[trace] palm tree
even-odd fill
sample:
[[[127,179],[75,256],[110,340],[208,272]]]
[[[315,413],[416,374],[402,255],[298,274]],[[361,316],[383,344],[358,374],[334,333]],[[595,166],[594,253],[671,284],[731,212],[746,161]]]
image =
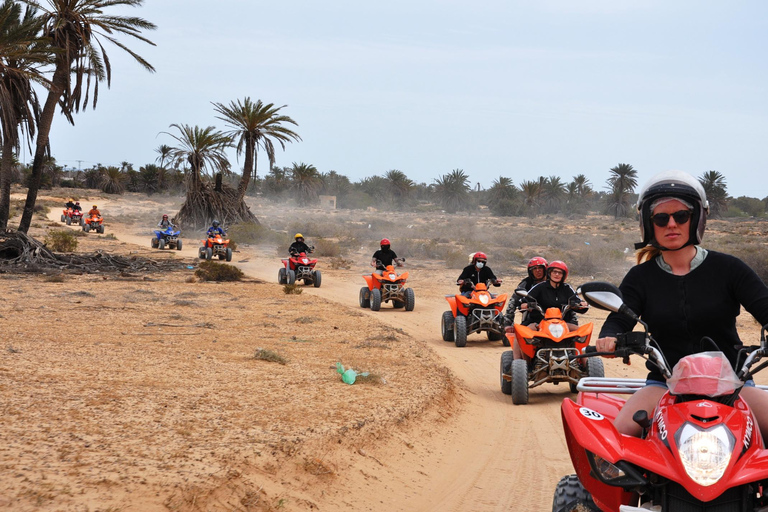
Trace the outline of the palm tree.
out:
[[[541,181],[543,199],[547,209],[551,213],[555,213],[559,212],[562,201],[566,194],[566,186],[558,176],[551,176]]]
[[[270,167],[275,164],[275,150],[273,141],[277,141],[284,151],[287,142],[300,141],[300,136],[282,124],[290,124],[298,126],[296,122],[286,115],[279,115],[279,111],[287,105],[276,107],[272,104],[263,104],[260,99],[254,103],[247,96],[243,101],[231,102],[226,106],[220,103],[213,103],[215,110],[222,116],[216,116],[225,122],[232,129],[228,134],[234,139],[239,137],[237,147],[237,154],[245,153],[245,158],[242,178],[238,186],[238,198],[243,199],[252,175],[256,177],[257,165],[257,151],[260,146],[268,156]]]
[[[388,193],[390,194],[397,206],[402,208],[410,200],[412,191],[414,187],[414,182],[406,176],[406,174],[398,170],[390,170],[384,176]]]
[[[613,213],[616,218],[627,216],[631,210],[630,205],[630,197],[637,185],[637,171],[629,164],[622,164],[610,169],[611,175],[607,181],[608,189],[610,190],[608,198],[608,211]]]
[[[529,215],[535,216],[540,206],[540,203],[542,184],[541,180],[537,181],[525,181],[520,184],[520,188],[524,198],[524,203],[526,206]]]
[[[162,144],[156,148],[155,151],[159,155],[154,162],[158,163],[161,168],[165,169],[167,160],[169,163],[171,160],[171,155],[172,149],[169,145]]]
[[[23,13],[20,5],[12,0],[5,0],[0,7],[0,138],[2,142],[2,160],[0,160],[0,231],[6,228],[10,210],[10,188],[15,156],[20,147],[19,129],[25,132],[27,140],[31,142],[35,134],[37,120],[40,113],[40,107],[37,95],[32,86],[35,82],[47,86],[42,69],[53,60],[45,43],[39,36],[42,25],[41,19],[35,17],[35,10],[28,7]]]
[[[470,190],[469,177],[462,169],[455,169],[448,174],[443,175],[439,178],[435,180],[435,193],[438,199],[445,210],[450,213],[454,213],[459,210],[467,207],[469,203],[469,194]]]
[[[177,128],[179,135],[166,133],[175,139],[178,145],[172,148],[170,155],[173,162],[180,165],[189,164],[186,180],[187,189],[185,201],[176,218],[178,224],[198,228],[208,225],[211,220],[217,219],[223,222],[234,222],[242,220],[257,221],[243,202],[236,200],[236,192],[226,188],[212,188],[209,183],[203,181],[202,175],[205,170],[209,170],[211,174],[225,172],[230,168],[225,151],[232,146],[232,140],[230,136],[216,130],[211,126],[204,128],[182,124],[172,124],[170,128]]]
[[[105,39],[128,53],[147,70],[154,71],[153,67],[140,56],[116,39],[115,34],[122,34],[155,46],[152,42],[141,35],[141,30],[155,30],[155,25],[141,18],[104,13],[105,9],[124,6],[137,7],[142,5],[144,0],[43,0],[20,0],[36,8],[42,13],[40,17],[43,24],[43,34],[48,41],[56,63],[47,96],[38,124],[38,133],[30,183],[19,230],[26,233],[29,229],[41,180],[44,160],[49,144],[49,136],[56,108],[60,104],[65,115],[73,123],[71,115],[91,103],[94,109],[98,98],[98,84],[105,80],[110,87],[112,73],[110,60],[100,38]],[[92,103],[89,97],[92,90]]]
[[[713,217],[720,217],[723,211],[728,210],[728,201],[727,186],[725,178],[722,174],[717,171],[711,170],[704,173],[699,180],[705,191],[709,203],[710,213]]]
[[[321,190],[323,184],[321,175],[313,165],[302,163],[298,164],[294,162],[291,168],[291,186],[295,191],[297,199],[301,205],[317,201],[318,192]]]
[[[100,187],[102,191],[108,194],[122,194],[125,189],[124,183],[126,179],[126,174],[123,173],[119,167],[111,166],[104,169],[101,180]]]

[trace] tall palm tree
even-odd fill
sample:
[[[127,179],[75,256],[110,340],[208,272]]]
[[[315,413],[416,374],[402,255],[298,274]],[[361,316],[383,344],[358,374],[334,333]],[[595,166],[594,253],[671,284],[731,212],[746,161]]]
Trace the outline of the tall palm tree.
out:
[[[616,218],[627,216],[631,210],[630,203],[630,197],[637,185],[637,172],[632,165],[622,163],[610,169],[611,174],[607,182],[609,191],[608,202],[608,211],[613,213]]]
[[[574,191],[575,195],[582,199],[586,199],[593,191],[591,184],[587,177],[583,173],[573,177]]]
[[[241,200],[244,196],[252,176],[256,177],[257,165],[257,151],[259,147],[265,151],[269,160],[270,168],[275,164],[275,154],[274,141],[278,142],[284,151],[287,142],[300,141],[301,137],[283,124],[299,125],[288,116],[278,114],[286,105],[276,107],[272,104],[263,104],[259,99],[255,103],[247,96],[242,102],[238,100],[226,105],[219,103],[213,103],[215,111],[222,115],[216,117],[226,122],[232,130],[228,133],[234,139],[239,137],[237,145],[237,154],[245,153],[243,174],[238,186],[238,195]]]
[[[551,176],[544,179],[542,183],[542,196],[548,212],[557,213],[560,209],[563,200],[566,194],[566,186],[558,176]]]
[[[723,211],[728,210],[728,197],[726,180],[724,176],[718,171],[711,170],[704,173],[699,179],[699,181],[703,187],[706,193],[710,208],[710,214],[714,217],[720,217]]]
[[[462,169],[455,169],[435,180],[435,193],[442,206],[447,212],[454,213],[458,210],[466,208],[469,204],[469,194],[470,190],[469,177]]]
[[[0,6],[0,138],[2,142],[2,159],[0,163],[0,231],[7,227],[10,205],[10,188],[15,156],[20,148],[19,130],[25,133],[27,140],[31,143],[35,134],[36,124],[40,114],[40,106],[33,84],[38,83],[44,86],[48,83],[43,74],[44,67],[52,62],[52,58],[43,39],[39,35],[42,25],[41,20],[35,16],[35,10],[28,6],[22,13],[22,7],[13,0],[5,0]]]
[[[499,178],[493,181],[490,189],[488,191],[489,195],[488,204],[494,204],[504,200],[514,200],[516,197],[518,192],[511,178],[500,176]]]
[[[29,229],[41,180],[43,163],[49,144],[49,136],[56,108],[60,104],[63,112],[72,123],[71,115],[91,103],[94,109],[98,98],[98,83],[106,80],[107,86],[111,86],[111,64],[101,39],[105,39],[128,53],[148,71],[154,71],[153,67],[144,59],[118,40],[114,34],[125,35],[155,46],[152,42],[141,35],[141,30],[155,30],[155,25],[141,18],[104,13],[109,8],[126,6],[135,7],[141,6],[144,0],[20,0],[38,9],[43,23],[43,34],[48,40],[56,64],[38,125],[38,132],[30,182],[19,230],[25,232]],[[92,91],[92,103],[89,97]]]
[[[155,161],[162,168],[166,168],[166,162],[171,162],[171,156],[172,148],[166,144],[162,144],[156,148],[155,152],[159,154]]]
[[[389,193],[398,207],[402,207],[410,200],[412,191],[414,187],[414,182],[405,175],[402,171],[393,169],[387,172],[384,177],[386,181],[388,193]]]
[[[302,205],[316,201],[318,193],[321,189],[323,184],[321,175],[313,165],[302,163],[298,164],[294,162],[291,168],[291,186],[295,191],[297,200]]]
[[[165,132],[176,140],[178,145],[171,148],[170,157],[174,163],[180,165],[189,165],[186,180],[187,189],[185,200],[176,218],[177,224],[191,226],[195,228],[205,226],[211,219],[218,219],[223,222],[238,220],[245,214],[239,206],[232,207],[226,200],[222,201],[216,194],[202,179],[203,172],[207,169],[213,174],[228,171],[229,165],[225,151],[232,146],[232,138],[211,126],[204,128],[182,124],[172,124],[171,128],[178,130],[178,135]]]
[[[540,206],[541,191],[542,185],[541,180],[537,181],[528,180],[530,181],[525,181],[520,184],[520,188],[523,195],[525,204],[529,215],[535,216]]]

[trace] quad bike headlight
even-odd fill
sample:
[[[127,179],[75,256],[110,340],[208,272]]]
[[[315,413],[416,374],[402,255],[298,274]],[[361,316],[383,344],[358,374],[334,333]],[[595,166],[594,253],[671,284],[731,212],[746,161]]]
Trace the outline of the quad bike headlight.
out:
[[[479,298],[480,302],[484,305],[486,305],[489,303],[490,297],[488,294],[482,293],[483,294],[479,294]]]
[[[619,478],[623,478],[627,475],[623,470],[606,460],[596,455],[593,455],[594,466],[600,477],[604,481],[613,481]]]
[[[393,280],[396,279],[397,275],[393,273],[390,273],[389,275],[389,279]]]
[[[564,334],[565,330],[564,326],[561,324],[553,324],[548,326],[548,329],[552,336],[558,338],[562,336]]]
[[[732,433],[722,424],[708,429],[703,429],[687,422],[676,434],[678,452],[686,472],[692,480],[703,486],[709,486],[717,483],[724,473],[729,464],[735,444],[735,439]]]
[[[604,483],[613,486],[627,488],[637,488],[642,487],[648,483],[643,474],[635,467],[625,461],[621,460],[613,463],[587,450],[586,454],[594,476]]]

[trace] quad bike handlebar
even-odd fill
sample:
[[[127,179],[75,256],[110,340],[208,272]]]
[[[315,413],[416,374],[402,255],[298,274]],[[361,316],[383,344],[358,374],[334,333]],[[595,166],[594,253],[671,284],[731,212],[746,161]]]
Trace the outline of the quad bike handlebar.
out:
[[[402,267],[407,258],[402,257],[404,258],[395,258],[393,261],[397,267]],[[385,266],[382,261],[378,259],[376,259],[375,263],[373,262],[372,261],[371,265],[376,267],[377,268],[381,267],[382,268],[386,268],[386,264]]]

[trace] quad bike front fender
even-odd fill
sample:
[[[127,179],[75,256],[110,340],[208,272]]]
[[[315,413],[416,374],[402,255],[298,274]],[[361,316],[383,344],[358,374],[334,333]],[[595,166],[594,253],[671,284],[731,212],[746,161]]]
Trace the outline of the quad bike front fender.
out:
[[[521,324],[514,324],[515,338],[515,342],[520,348],[523,353],[530,359],[534,358],[535,354],[535,347],[529,344],[525,340],[525,338],[531,339],[538,335],[539,331],[530,328]]]
[[[622,435],[618,433],[609,419],[598,412],[578,404],[569,399],[564,399],[561,408],[561,413],[565,435],[573,466],[583,486],[592,496],[594,502],[602,510],[619,510],[621,505],[632,505],[637,503],[637,494],[630,492],[626,492],[622,488],[606,484],[594,477],[587,452],[588,451],[610,462],[620,461],[625,441],[640,441],[640,439]]]
[[[364,275],[363,277],[366,282],[367,285],[369,290],[373,290],[375,288],[380,288],[380,284],[379,281],[374,279],[372,275]]]
[[[281,259],[281,261],[286,269],[288,268],[288,260],[286,259]]]
[[[451,295],[445,297],[450,306],[452,312],[454,317],[455,318],[457,314],[457,305],[456,296]]]

